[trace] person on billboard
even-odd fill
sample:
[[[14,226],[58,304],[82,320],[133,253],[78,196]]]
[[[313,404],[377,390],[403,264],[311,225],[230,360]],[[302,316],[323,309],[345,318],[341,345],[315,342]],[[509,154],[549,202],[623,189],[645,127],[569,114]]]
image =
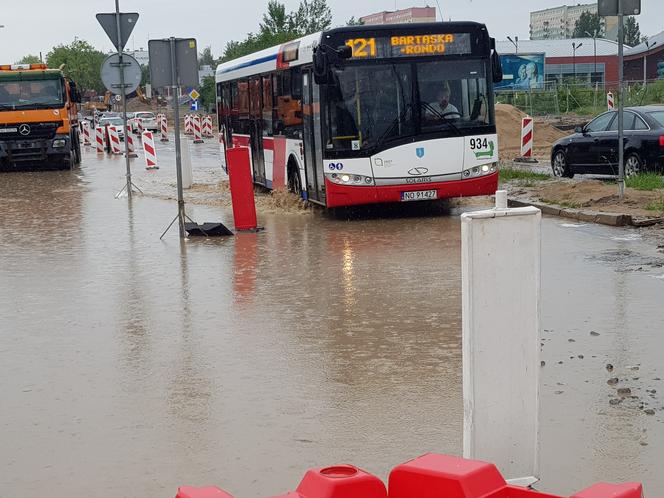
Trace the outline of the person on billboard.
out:
[[[514,86],[515,88],[524,89],[529,88],[529,83],[527,73],[526,64],[520,64],[518,71],[518,76],[515,82]]]
[[[543,84],[543,79],[542,75],[539,75],[537,64],[535,62],[531,62],[527,64],[526,69],[528,81],[528,88],[533,89],[538,89],[542,88]]]

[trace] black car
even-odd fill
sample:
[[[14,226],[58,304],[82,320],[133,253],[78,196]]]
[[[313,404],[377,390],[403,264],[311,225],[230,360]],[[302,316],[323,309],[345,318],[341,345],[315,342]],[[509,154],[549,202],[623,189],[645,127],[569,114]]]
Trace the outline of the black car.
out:
[[[618,175],[618,110],[611,110],[598,116],[585,126],[576,128],[575,133],[554,143],[552,148],[551,161],[554,176],[571,178],[576,174]],[[624,161],[625,175],[628,177],[644,171],[664,171],[664,106],[642,106],[625,108],[624,115],[625,144],[624,149]]]

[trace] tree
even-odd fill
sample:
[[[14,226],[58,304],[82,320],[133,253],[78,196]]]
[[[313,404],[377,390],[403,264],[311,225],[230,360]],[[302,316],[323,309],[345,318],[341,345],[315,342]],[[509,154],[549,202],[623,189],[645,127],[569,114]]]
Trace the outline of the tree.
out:
[[[349,26],[353,26],[364,25],[364,23],[361,19],[357,19],[353,16],[347,21],[346,25]]]
[[[30,54],[25,56],[15,63],[18,64],[39,64],[41,61],[39,57],[39,56],[34,55]]]
[[[214,69],[217,63],[212,53],[211,46],[208,46],[204,48],[203,52],[199,54],[199,69],[206,65],[211,67]]]
[[[588,36],[588,33],[592,35],[596,33],[600,36],[603,32],[601,17],[596,13],[592,13],[588,11],[584,11],[576,22],[573,34],[573,38],[583,38]]]
[[[629,16],[625,18],[624,35],[624,44],[631,46],[635,46],[641,43],[641,37],[639,25],[634,16]]]
[[[293,12],[290,17],[291,21],[291,29],[299,36],[303,36],[327,29],[332,25],[332,16],[331,11],[325,0],[301,0],[297,11]]]
[[[97,50],[86,41],[75,39],[71,44],[67,45],[62,44],[55,47],[47,54],[46,59],[47,63],[50,68],[57,68],[64,66],[65,75],[74,80],[82,91],[89,90],[94,90],[98,92],[105,91],[100,75],[100,69],[106,55]]]
[[[215,76],[208,76],[203,78],[202,83],[200,87],[200,100],[203,108],[207,109],[215,105],[216,97],[216,91]]]
[[[264,36],[275,35],[285,33],[290,31],[290,21],[289,17],[286,13],[285,5],[275,0],[270,0],[268,3],[267,12],[263,14],[262,23],[260,23],[260,34]]]

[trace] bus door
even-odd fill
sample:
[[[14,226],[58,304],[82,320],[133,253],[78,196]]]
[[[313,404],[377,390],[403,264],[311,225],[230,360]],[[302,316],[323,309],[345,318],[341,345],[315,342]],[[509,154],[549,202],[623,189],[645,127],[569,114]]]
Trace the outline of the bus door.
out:
[[[250,123],[250,145],[253,165],[254,179],[255,183],[266,185],[263,139],[263,120],[261,100],[262,89],[261,82],[261,77],[249,79],[249,101]]]
[[[319,86],[314,83],[311,70],[303,70],[303,106],[304,148],[306,179],[306,188],[309,198],[325,204],[325,189],[321,142],[321,132],[320,97]]]

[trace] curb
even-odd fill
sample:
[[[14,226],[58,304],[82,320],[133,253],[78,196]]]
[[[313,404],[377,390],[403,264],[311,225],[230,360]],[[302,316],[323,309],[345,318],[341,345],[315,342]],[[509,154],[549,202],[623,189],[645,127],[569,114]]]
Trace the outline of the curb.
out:
[[[561,207],[561,206],[545,204],[528,200],[512,198],[508,200],[508,204],[513,207],[519,207],[532,206],[541,210],[543,214],[573,219],[580,221],[589,222],[611,226],[620,227],[625,226],[642,227],[646,227],[658,224],[664,222],[664,218],[636,218],[631,215],[618,213],[609,213],[593,211],[587,211]]]

